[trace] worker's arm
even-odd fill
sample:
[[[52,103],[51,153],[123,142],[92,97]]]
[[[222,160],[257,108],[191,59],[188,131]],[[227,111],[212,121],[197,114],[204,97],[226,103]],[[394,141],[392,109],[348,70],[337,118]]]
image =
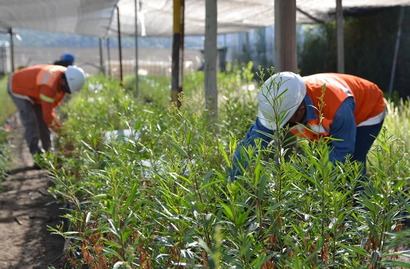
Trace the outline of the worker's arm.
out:
[[[57,118],[55,114],[54,107],[54,103],[56,95],[54,91],[48,86],[44,85],[40,86],[40,96],[42,109],[43,117],[44,122],[54,131],[59,134],[60,134],[61,125]]]
[[[248,131],[245,137],[239,144],[236,149],[233,159],[232,167],[233,165],[233,170],[229,169],[229,176],[232,181],[235,177],[242,174],[242,170],[241,165],[245,170],[248,165],[249,156],[248,155],[247,150],[249,146],[255,147],[256,140],[261,139],[261,149],[267,148],[268,145],[273,139],[266,134],[273,134],[273,131],[266,128],[262,125],[258,118],[257,118],[255,122]]]
[[[340,139],[340,141],[332,141],[331,143],[332,151],[329,156],[330,161],[334,162],[337,161],[344,162],[348,154],[353,156],[355,148],[356,133],[357,129],[354,114],[355,106],[355,102],[353,97],[348,97],[341,105],[337,111],[335,116],[330,127],[330,134],[333,138]]]

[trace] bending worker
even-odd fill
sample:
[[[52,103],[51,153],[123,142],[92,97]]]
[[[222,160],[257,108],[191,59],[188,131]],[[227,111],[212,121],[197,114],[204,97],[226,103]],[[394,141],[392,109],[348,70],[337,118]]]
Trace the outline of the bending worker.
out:
[[[85,75],[83,69],[73,66],[66,67],[53,65],[38,65],[30,67],[24,68],[17,71],[9,76],[8,92],[19,111],[21,120],[25,128],[25,132],[24,137],[27,142],[32,155],[49,150],[51,144],[49,127],[58,134],[61,135],[61,125],[56,116],[54,110],[55,106],[59,106],[66,93],[72,93],[80,90],[83,86],[85,82]],[[40,139],[42,143],[42,150],[39,145]]]
[[[256,139],[261,139],[261,148],[266,148],[271,141],[274,131],[287,125],[294,135],[307,138],[311,141],[317,140],[321,137],[330,137],[338,139],[330,142],[331,151],[329,158],[334,163],[335,161],[344,162],[347,156],[352,156],[352,160],[361,162],[365,165],[362,174],[366,176],[366,156],[374,141],[381,129],[386,113],[386,105],[382,92],[376,84],[358,77],[344,74],[326,73],[302,77],[291,72],[283,72],[274,75],[265,82],[259,94],[259,103],[258,116],[255,122],[237,148],[234,156],[232,172],[234,176],[240,175],[247,165],[246,161],[241,160],[241,148],[255,145]],[[321,108],[322,116],[321,120],[318,108]]]

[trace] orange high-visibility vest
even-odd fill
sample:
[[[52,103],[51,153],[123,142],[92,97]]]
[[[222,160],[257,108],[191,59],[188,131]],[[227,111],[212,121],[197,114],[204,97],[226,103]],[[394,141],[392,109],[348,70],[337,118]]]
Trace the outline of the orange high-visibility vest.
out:
[[[385,110],[386,106],[382,92],[376,84],[361,78],[351,75],[331,73],[325,73],[302,77],[306,84],[306,92],[311,99],[315,108],[317,120],[311,120],[307,122],[306,126],[300,125],[290,131],[294,134],[312,140],[316,140],[322,137],[328,137],[330,135],[330,127],[337,111],[346,98],[350,96],[354,98],[356,104],[354,114],[356,125],[366,125],[366,121],[379,115]]]
[[[11,92],[15,97],[20,98],[29,99],[33,103],[42,105],[43,118],[46,124],[51,127],[53,124],[57,127],[61,126],[55,114],[54,109],[56,106],[60,105],[62,99],[64,98],[65,94],[61,89],[61,79],[62,75],[67,69],[67,67],[51,65],[38,65],[30,67],[24,68],[13,73],[11,78],[10,85]]]

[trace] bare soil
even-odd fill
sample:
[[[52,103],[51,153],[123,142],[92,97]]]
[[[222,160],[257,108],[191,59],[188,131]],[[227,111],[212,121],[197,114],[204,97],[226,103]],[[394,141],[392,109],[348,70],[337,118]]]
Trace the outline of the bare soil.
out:
[[[0,269],[21,269],[48,268],[53,266],[57,268],[62,268],[61,258],[63,251],[64,243],[64,239],[57,235],[51,235],[46,226],[54,227],[62,221],[59,216],[63,213],[60,209],[61,205],[57,204],[54,199],[47,190],[51,183],[47,170],[32,170],[33,160],[23,137],[23,126],[17,126],[11,129],[11,139],[12,160],[10,164],[9,177],[2,184],[0,192]]]

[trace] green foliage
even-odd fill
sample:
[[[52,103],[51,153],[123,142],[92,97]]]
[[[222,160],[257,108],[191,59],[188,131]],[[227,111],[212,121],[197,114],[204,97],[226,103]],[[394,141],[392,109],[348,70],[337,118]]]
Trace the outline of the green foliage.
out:
[[[161,104],[161,106],[166,107],[171,101],[170,87],[171,83],[171,78],[163,76],[139,76],[139,92],[138,94],[140,99],[144,100],[144,102]],[[135,75],[129,75],[124,78],[124,86],[127,90],[131,90],[134,92],[136,88],[135,85]]]
[[[388,92],[389,88],[398,28],[398,20],[400,7],[376,9],[355,17],[346,17],[344,23],[345,73],[355,75],[369,80],[377,84],[384,92]],[[305,40],[302,46],[298,52],[298,63],[302,75],[310,75],[316,73],[337,71],[337,53],[336,24],[332,22],[325,25],[305,26]],[[408,33],[410,32],[409,22],[410,18],[405,16],[403,23],[402,33],[397,62],[395,78],[394,79],[394,90],[398,92],[400,97],[406,98],[408,94],[408,76],[406,72],[410,67],[410,55],[408,50],[410,38]],[[407,15],[409,8],[407,7],[405,11]]]
[[[1,189],[1,181],[5,179],[6,175],[6,171],[8,167],[9,153],[9,149],[7,141],[8,135],[8,134],[4,128],[2,127],[0,127],[0,191]]]
[[[398,245],[408,241],[409,231],[394,232],[401,212],[408,211],[408,196],[405,191],[405,179],[410,175],[407,152],[403,146],[385,132],[378,138],[378,144],[372,151],[369,180],[362,195],[357,198],[361,205],[353,208],[353,191],[358,182],[361,166],[355,163],[331,165],[326,140],[315,144],[301,143],[300,150],[291,152],[287,161],[281,148],[287,133],[278,133],[279,142],[266,151],[251,155],[249,168],[234,182],[227,180],[227,168],[231,166],[238,137],[242,137],[256,115],[255,96],[240,87],[251,82],[253,76],[250,65],[226,74],[218,74],[221,113],[218,126],[211,126],[203,109],[203,99],[199,96],[203,86],[203,73],[196,73],[187,77],[181,110],[164,104],[162,86],[148,86],[153,97],[150,102],[144,102],[145,96],[134,100],[132,91],[121,89],[117,82],[101,77],[88,77],[86,87],[64,107],[66,135],[59,139],[60,151],[49,155],[43,160],[54,176],[54,186],[50,190],[55,197],[69,202],[71,206],[66,215],[72,225],[67,229],[62,226],[49,228],[69,240],[68,253],[80,252],[81,256],[68,255],[72,266],[87,265],[91,268],[305,268],[321,267],[348,268],[379,268],[401,264],[391,256]],[[107,130],[134,129],[138,134],[138,138],[107,139],[104,135]],[[249,148],[251,154],[257,149]]]
[[[17,109],[9,96],[7,92],[7,88],[8,76],[6,76],[0,79],[0,126],[4,124],[8,117],[15,113]]]
[[[410,103],[409,99],[406,100],[400,99],[397,103],[389,102],[387,106],[387,111],[388,115],[385,120],[384,126],[388,129],[389,133],[400,139],[408,152],[410,149],[410,117],[409,113],[410,113],[409,109]]]
[[[302,26],[305,32],[304,36],[305,38],[303,44],[298,47],[298,64],[302,75],[307,75],[324,72],[336,72],[336,51],[335,53],[336,47],[334,41],[335,23],[329,23],[325,25],[307,26]]]

